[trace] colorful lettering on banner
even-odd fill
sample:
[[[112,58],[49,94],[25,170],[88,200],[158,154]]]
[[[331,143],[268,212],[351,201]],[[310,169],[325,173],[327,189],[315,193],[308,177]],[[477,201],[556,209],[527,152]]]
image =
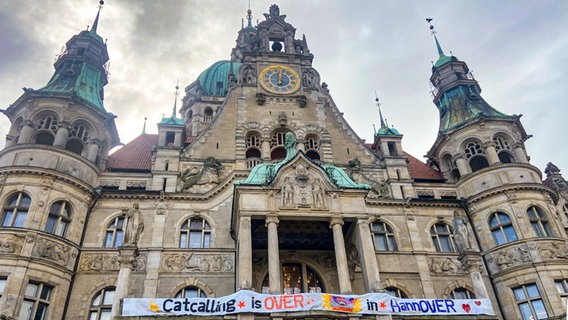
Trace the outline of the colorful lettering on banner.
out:
[[[243,290],[228,296],[216,298],[141,299],[127,298],[123,300],[122,316],[180,315],[209,316],[242,313],[265,313],[295,311],[332,311],[346,313],[369,314],[427,315],[463,315],[467,314],[476,315],[484,314],[489,315],[494,315],[490,300],[484,299],[401,299],[382,293],[373,293],[361,295],[342,295],[311,293],[284,295],[268,295]]]

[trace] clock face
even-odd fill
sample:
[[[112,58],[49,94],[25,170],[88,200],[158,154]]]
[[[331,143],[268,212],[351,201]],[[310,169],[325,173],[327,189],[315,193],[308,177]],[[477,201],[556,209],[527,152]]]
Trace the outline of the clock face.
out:
[[[279,94],[288,94],[292,93],[296,91],[300,88],[300,80],[298,74],[292,69],[288,67],[284,66],[279,66],[277,65],[268,67],[261,71],[260,76],[260,83],[263,88],[268,91],[272,93]]]

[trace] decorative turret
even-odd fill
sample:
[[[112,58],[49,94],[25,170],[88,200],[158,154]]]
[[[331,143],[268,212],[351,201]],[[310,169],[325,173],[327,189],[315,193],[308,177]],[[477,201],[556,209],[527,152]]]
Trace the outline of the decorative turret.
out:
[[[177,117],[177,99],[179,92],[179,85],[176,85],[175,98],[172,113],[170,117],[163,117],[160,123],[158,124],[159,136],[158,147],[175,147],[180,148],[183,144],[183,139],[185,127],[185,121],[182,119]]]
[[[437,38],[434,27],[431,23],[432,19],[427,19],[433,34],[439,56],[438,60],[433,65],[430,81],[433,86],[433,90],[434,102],[439,109],[440,117],[439,133],[444,133],[461,127],[474,119],[481,118],[506,118],[513,119],[513,117],[502,113],[490,106],[480,95],[481,89],[478,83],[474,78],[466,63],[460,60],[453,55],[447,56],[444,52]]]

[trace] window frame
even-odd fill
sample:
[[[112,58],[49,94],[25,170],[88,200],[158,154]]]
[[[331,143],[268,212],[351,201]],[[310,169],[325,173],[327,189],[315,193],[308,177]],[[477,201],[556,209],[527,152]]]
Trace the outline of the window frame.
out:
[[[48,319],[50,300],[53,296],[55,287],[45,283],[36,281],[29,281],[27,285],[23,294],[23,298],[22,303],[20,307],[20,312],[19,319],[22,319],[22,312],[24,312],[24,307],[27,306],[31,307],[28,312],[27,320],[37,320],[35,319],[43,320]],[[36,288],[34,295],[29,295],[30,286],[35,286]],[[38,312],[42,312],[42,315],[38,316]]]
[[[476,297],[474,292],[465,287],[456,287],[450,291],[449,296],[450,299],[476,299]],[[458,296],[458,294],[464,296]]]
[[[100,290],[95,294],[91,300],[91,303],[89,308],[88,317],[89,320],[93,319],[98,320],[102,320],[101,315],[111,315],[112,307],[116,292],[116,287],[112,286],[104,288]],[[110,304],[104,304],[107,299],[107,294],[112,293]],[[94,315],[96,318],[91,317]],[[97,305],[94,304],[97,303]]]
[[[180,227],[179,238],[179,248],[184,249],[204,249],[211,248],[211,244],[212,230],[211,224],[204,218],[200,216],[193,216],[184,220]],[[199,246],[192,245],[192,233],[195,238],[199,232]],[[201,220],[201,224],[200,228],[192,227],[192,220],[195,221]]]
[[[105,234],[103,246],[106,248],[117,248],[123,245],[124,237],[124,224],[126,220],[126,215],[122,214],[116,216],[107,224],[107,228],[105,230]],[[109,247],[109,241],[110,240],[111,244]]]
[[[384,289],[385,293],[391,296],[399,298],[408,298],[408,296],[405,291],[395,286],[389,286]]]
[[[544,212],[541,207],[535,206],[530,206],[526,212],[529,220],[531,224],[532,228],[535,233],[537,237],[552,237],[553,233],[550,227],[548,218]]]
[[[396,242],[396,238],[393,229],[389,224],[382,220],[378,220],[371,223],[370,227],[372,236],[374,241],[374,245],[375,251],[386,252],[391,252],[398,251],[397,243]],[[381,242],[387,247],[385,249],[377,248],[378,241],[377,240],[378,238],[384,241]],[[382,226],[382,230],[376,230],[375,226]]]
[[[70,203],[66,201],[60,200],[52,203],[49,210],[48,218],[44,227],[44,231],[61,237],[65,237],[69,228],[71,221],[72,211]],[[56,213],[54,211],[54,206],[60,204],[60,206]],[[47,230],[50,225],[50,221],[53,221],[52,226],[52,230]]]
[[[28,213],[32,203],[31,197],[27,193],[23,192],[17,192],[8,197],[7,198],[2,209],[2,216],[1,227],[13,227],[24,228]],[[27,206],[23,205],[22,204],[25,199],[27,199]],[[21,224],[19,223],[21,220]]]
[[[501,211],[497,211],[492,213],[489,217],[488,221],[488,225],[495,243],[497,246],[516,241],[518,240],[518,236],[514,227],[512,220],[509,215]],[[506,217],[508,221],[501,221],[503,217]],[[514,239],[509,239],[509,235],[514,235]],[[493,225],[494,218],[497,224]],[[508,232],[512,230],[512,234]]]
[[[207,298],[207,295],[204,290],[197,286],[192,285],[181,288],[174,297],[175,298]],[[188,296],[186,293],[190,291],[195,291],[195,295]]]
[[[548,312],[545,305],[541,295],[538,287],[536,283],[529,283],[513,288],[512,287],[512,291],[515,302],[523,320],[536,319],[548,319]],[[545,313],[545,318],[539,316],[534,306],[535,302],[540,302],[541,306]],[[531,291],[528,287],[536,289],[537,296],[531,296]],[[528,309],[525,308],[524,305],[528,306]],[[530,314],[525,313],[528,310]],[[522,296],[519,294],[522,293]]]
[[[435,248],[437,252],[449,253],[453,253],[458,252],[453,236],[453,232],[452,227],[448,224],[442,221],[438,221],[430,227],[430,235]],[[446,246],[449,246],[449,250],[444,250],[444,246],[445,242],[440,241],[441,238],[444,239],[448,238]],[[441,233],[437,228],[443,226],[446,230]]]

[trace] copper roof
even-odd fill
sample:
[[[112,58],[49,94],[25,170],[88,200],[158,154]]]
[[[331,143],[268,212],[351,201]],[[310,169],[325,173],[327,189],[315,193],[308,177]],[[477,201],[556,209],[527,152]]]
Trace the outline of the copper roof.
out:
[[[110,155],[107,162],[106,171],[121,171],[150,172],[151,166],[152,149],[158,142],[158,134],[142,134]]]

